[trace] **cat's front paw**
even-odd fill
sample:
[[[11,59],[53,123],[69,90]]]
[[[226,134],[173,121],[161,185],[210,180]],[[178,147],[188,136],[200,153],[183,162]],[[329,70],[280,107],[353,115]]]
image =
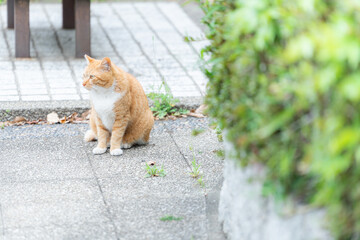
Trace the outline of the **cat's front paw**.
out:
[[[111,149],[110,154],[114,156],[118,156],[123,154],[123,151],[120,149],[113,149],[115,150],[112,150]]]
[[[101,148],[97,147],[93,149],[93,154],[96,155],[102,154],[106,152],[107,148]]]

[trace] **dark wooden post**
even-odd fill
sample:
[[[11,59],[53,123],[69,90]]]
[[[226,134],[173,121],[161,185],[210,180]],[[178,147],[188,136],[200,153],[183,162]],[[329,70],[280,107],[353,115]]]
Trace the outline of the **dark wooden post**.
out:
[[[75,26],[75,0],[63,0],[62,2],[63,20],[63,28],[66,29],[73,29]]]
[[[85,53],[86,54],[91,55],[90,52],[90,40],[91,35],[90,32],[90,0],[76,0],[75,5],[75,12],[76,42],[76,57],[83,57]]]
[[[18,57],[30,57],[30,36],[29,15],[29,0],[15,0],[15,56]]]
[[[14,28],[14,0],[8,0],[7,3],[7,20],[8,28]]]

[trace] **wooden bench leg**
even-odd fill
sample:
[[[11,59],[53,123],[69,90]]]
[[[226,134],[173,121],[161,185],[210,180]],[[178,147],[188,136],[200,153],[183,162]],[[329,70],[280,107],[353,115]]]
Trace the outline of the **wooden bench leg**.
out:
[[[62,2],[63,20],[63,28],[66,29],[73,29],[75,26],[75,0],[63,0]]]
[[[8,28],[14,28],[14,0],[7,0],[7,20]]]
[[[76,57],[83,57],[85,53],[86,54],[91,55],[90,52],[90,0],[75,0],[75,19],[76,35]]]
[[[15,0],[15,56],[18,57],[30,57],[30,36],[29,15],[29,0]]]

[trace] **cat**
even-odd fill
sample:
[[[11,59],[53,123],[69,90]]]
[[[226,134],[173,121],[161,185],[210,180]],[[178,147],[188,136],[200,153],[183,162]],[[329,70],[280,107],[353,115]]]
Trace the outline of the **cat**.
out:
[[[98,140],[97,146],[93,150],[93,154],[102,154],[106,152],[108,144],[110,143],[110,155],[121,155],[123,152],[121,148],[125,149],[129,148],[135,144],[147,144],[149,141],[150,133],[154,124],[154,118],[148,104],[148,100],[144,91],[141,85],[135,77],[116,66],[108,57],[98,60],[85,55],[87,63],[83,76],[83,85],[90,93],[90,98],[92,106],[89,125],[91,129],[86,132],[84,140],[88,142]]]

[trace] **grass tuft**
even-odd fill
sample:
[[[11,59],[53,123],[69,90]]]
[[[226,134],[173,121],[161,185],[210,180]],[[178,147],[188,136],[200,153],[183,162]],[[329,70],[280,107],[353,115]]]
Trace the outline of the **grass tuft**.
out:
[[[173,115],[177,116],[180,115],[188,114],[190,112],[187,110],[182,108],[178,109],[174,105],[179,102],[179,100],[173,97],[168,86],[164,84],[161,84],[157,91],[152,92],[147,95],[153,102],[153,106],[151,108],[152,112],[153,112],[155,117],[157,117],[161,119],[165,118],[166,116]],[[161,93],[161,89],[164,87],[165,89],[165,93]]]
[[[149,178],[147,177],[162,177],[166,176],[165,170],[164,169],[162,165],[160,169],[154,164],[155,165],[149,165],[146,163],[145,169],[147,172],[145,176],[145,177]]]
[[[175,217],[170,215],[166,215],[166,216],[160,218],[161,221],[179,221],[183,219],[182,217]]]

